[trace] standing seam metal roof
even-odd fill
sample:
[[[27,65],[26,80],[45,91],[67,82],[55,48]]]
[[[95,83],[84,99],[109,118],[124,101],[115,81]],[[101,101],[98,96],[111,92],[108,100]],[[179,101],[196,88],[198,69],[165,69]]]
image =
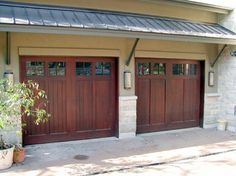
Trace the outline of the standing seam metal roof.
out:
[[[202,37],[221,38],[228,39],[236,38],[236,34],[233,32],[219,25],[220,24],[202,23],[178,19],[144,15],[120,12],[116,12],[97,10],[86,9],[59,7],[53,6],[33,5],[16,3],[12,3],[0,2],[0,24],[23,25],[35,26],[76,28],[89,29],[99,29],[117,31],[117,32],[122,31],[151,33],[181,35]]]

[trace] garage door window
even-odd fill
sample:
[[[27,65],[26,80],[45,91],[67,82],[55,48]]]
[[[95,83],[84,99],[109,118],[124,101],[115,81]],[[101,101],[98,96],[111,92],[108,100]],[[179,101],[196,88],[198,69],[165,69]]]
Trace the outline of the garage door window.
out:
[[[182,75],[189,76],[196,75],[197,73],[197,65],[195,64],[173,64],[172,69],[173,76],[174,75]]]
[[[196,75],[197,73],[197,65],[195,64],[185,64],[185,71],[186,75]]]
[[[184,75],[184,64],[173,64],[172,69],[173,76],[174,75]]]
[[[44,76],[44,71],[45,73],[44,68],[44,62],[38,61],[27,61],[26,64],[26,75],[29,76]]]
[[[91,62],[76,62],[76,75],[79,76],[87,76],[91,75]]]
[[[165,75],[165,64],[161,63],[154,63],[153,66],[152,70],[152,74],[157,75]]]
[[[149,75],[150,73],[150,63],[138,63],[138,75],[142,76],[143,75]]]
[[[110,75],[111,73],[111,63],[109,62],[96,62],[96,75]]]
[[[49,62],[48,65],[49,72],[49,76],[65,76],[65,62]]]

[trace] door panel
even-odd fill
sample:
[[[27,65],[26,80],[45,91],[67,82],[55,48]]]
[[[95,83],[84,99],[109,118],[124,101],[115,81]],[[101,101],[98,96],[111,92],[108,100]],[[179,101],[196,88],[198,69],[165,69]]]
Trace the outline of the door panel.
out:
[[[111,85],[109,80],[99,80],[94,82],[95,96],[94,95],[95,103],[95,125],[96,129],[103,130],[113,129],[112,128],[112,116],[113,109],[110,105],[112,98],[112,90]]]
[[[89,80],[82,80],[76,82],[76,106],[77,104],[76,113],[76,131],[87,131],[93,129],[93,111],[91,110],[92,100],[92,93],[91,95],[92,87],[92,82]]]
[[[150,117],[149,113],[149,109],[150,95],[149,97],[150,89],[150,82],[149,80],[141,79],[137,84],[137,89],[139,97],[139,101],[137,103],[137,114],[139,118],[137,120],[137,124],[140,125],[149,125],[149,117]]]
[[[151,101],[150,106],[150,124],[162,124],[162,126],[165,122],[165,87],[166,81],[164,80],[152,80],[151,83],[151,93],[150,97]]]
[[[182,122],[183,120],[183,80],[168,80],[167,88],[166,93],[167,94],[166,99],[166,113],[168,121],[168,123],[175,123]]]
[[[42,124],[42,123],[38,125],[35,125],[34,121],[30,118],[26,121],[28,122],[26,127],[26,131],[29,133],[27,134],[31,136],[36,135],[44,135],[48,133],[48,124]],[[46,88],[46,82],[44,80],[38,79],[37,82],[41,85],[39,86],[45,90]]]
[[[197,61],[181,60],[159,59],[138,58],[136,61],[136,95],[138,96],[137,105],[137,132],[139,133],[156,131],[199,126],[200,106],[200,63]]]
[[[49,105],[49,111],[51,114],[50,120],[49,121],[50,129],[50,133],[62,133],[67,132],[67,118],[66,120],[67,114],[66,116],[67,112],[66,106],[67,108],[66,95],[66,81],[64,80],[55,80],[57,79],[51,80],[51,78],[49,82],[48,80],[48,92],[47,90]]]
[[[198,91],[196,91],[200,89],[200,87],[199,80],[185,80],[184,85],[184,120],[187,121],[193,121],[197,119],[198,119],[197,116],[199,113],[199,108],[196,108],[199,106],[200,102],[198,97],[200,96],[200,92]]]

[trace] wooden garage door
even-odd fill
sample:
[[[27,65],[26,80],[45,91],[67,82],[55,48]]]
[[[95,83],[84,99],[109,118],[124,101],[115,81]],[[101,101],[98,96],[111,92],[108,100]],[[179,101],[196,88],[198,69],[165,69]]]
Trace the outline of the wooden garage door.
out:
[[[37,126],[27,117],[27,125],[24,134],[24,144],[29,144],[71,140],[92,138],[114,136],[116,127],[117,102],[116,93],[116,63],[114,58],[82,58],[48,57],[21,57],[21,81],[33,80],[39,83],[41,88],[45,90],[48,96],[49,102],[48,110],[52,115],[47,123]]]
[[[140,58],[136,60],[136,95],[138,96],[137,105],[137,132],[139,133],[157,131],[175,129],[199,126],[200,106],[200,63],[197,61],[179,60],[153,59]]]

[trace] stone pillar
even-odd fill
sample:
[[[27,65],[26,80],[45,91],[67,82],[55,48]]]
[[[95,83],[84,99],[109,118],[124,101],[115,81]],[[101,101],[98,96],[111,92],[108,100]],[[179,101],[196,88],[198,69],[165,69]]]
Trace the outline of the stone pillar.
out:
[[[206,93],[204,99],[204,117],[203,128],[215,128],[216,126],[216,122],[220,115],[220,103],[219,98],[220,100],[221,95],[217,93]]]
[[[136,111],[137,97],[135,96],[120,96],[119,99],[119,138],[125,138],[132,137],[136,136]]]

